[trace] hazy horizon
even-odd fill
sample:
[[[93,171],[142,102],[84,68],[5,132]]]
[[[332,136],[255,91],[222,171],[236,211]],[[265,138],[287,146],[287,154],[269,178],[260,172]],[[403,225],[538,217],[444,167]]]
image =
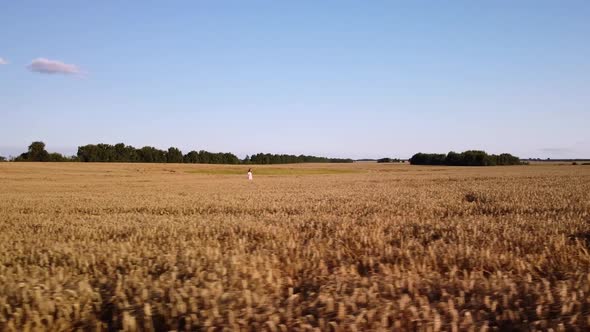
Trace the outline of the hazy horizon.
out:
[[[44,140],[48,151],[75,155],[78,145],[122,142],[132,146],[178,147],[185,153],[191,150],[234,153],[239,156],[261,152],[354,158],[409,157],[418,152],[442,153],[475,149],[493,153],[510,153],[523,158],[590,158],[590,42],[590,1],[537,1],[477,3],[463,0],[444,3],[416,2],[409,3],[340,1],[287,3],[262,1],[168,2],[83,3],[75,1],[56,1],[36,3],[17,2],[0,5],[2,28],[0,52],[0,156],[22,154],[33,140]]]
[[[233,153],[241,159],[254,154],[259,153],[306,155],[313,155],[321,157],[336,158],[350,158],[355,160],[368,159],[392,158],[409,159],[413,154],[404,156],[396,154],[392,154],[374,155],[366,156],[362,154],[345,155],[325,154],[318,154],[302,152],[268,151],[255,151],[244,153],[226,150],[209,150],[206,148],[178,148],[185,154],[193,150],[197,151],[202,150],[215,153],[220,152],[226,152]],[[57,147],[50,144],[46,144],[46,150],[49,152],[57,152],[67,156],[73,156],[77,154],[77,147]],[[12,147],[4,147],[0,146],[0,156],[9,157],[15,157],[26,151],[28,145],[22,148]],[[582,160],[590,159],[590,157],[585,156],[569,157],[547,157],[546,155],[530,156],[516,156],[522,159],[559,159]],[[470,149],[465,150],[417,151],[415,153],[421,152],[424,153],[441,153],[445,154],[451,151],[458,152],[462,152]],[[513,153],[510,151],[494,151],[484,150],[490,154]],[[124,142],[96,142],[87,144],[97,144],[102,143],[109,144],[126,143]],[[166,150],[171,146],[153,146],[162,150]],[[135,148],[140,148],[146,145],[134,145]],[[1,153],[6,150],[9,153]]]

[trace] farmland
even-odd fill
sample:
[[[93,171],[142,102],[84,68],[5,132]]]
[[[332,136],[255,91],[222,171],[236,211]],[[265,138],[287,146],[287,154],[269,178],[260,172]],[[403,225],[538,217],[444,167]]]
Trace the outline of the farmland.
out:
[[[245,179],[246,166],[160,164],[0,163],[0,331],[118,330],[303,331],[471,330],[590,329],[590,167],[566,165],[502,166],[481,168],[416,166],[363,163],[330,165],[320,164],[253,166],[254,182]]]

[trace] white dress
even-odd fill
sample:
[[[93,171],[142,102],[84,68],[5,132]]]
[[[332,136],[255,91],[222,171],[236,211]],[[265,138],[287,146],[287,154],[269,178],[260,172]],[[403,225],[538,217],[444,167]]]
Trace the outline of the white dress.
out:
[[[252,172],[248,172],[247,175],[248,173],[248,180],[253,180],[253,177]]]

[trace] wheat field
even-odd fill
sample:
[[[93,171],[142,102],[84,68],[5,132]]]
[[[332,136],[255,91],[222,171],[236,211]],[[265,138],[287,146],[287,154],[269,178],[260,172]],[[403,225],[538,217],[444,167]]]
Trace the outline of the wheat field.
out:
[[[349,331],[400,331],[589,330],[590,322],[590,166],[548,165],[473,168],[370,164],[253,166],[254,182],[246,181],[247,166],[148,164],[0,163],[0,330],[5,331]]]

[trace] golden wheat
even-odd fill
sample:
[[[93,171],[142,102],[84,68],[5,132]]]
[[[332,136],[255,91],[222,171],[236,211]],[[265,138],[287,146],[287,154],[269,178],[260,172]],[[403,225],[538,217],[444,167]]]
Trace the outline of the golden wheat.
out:
[[[529,330],[590,330],[590,168],[583,166],[539,166],[472,168],[430,167],[373,164],[270,166],[271,171],[261,172],[252,183],[221,166],[124,164],[56,164],[0,163],[0,331],[122,330],[131,331],[187,330],[215,331],[277,331],[500,330],[509,328]]]

